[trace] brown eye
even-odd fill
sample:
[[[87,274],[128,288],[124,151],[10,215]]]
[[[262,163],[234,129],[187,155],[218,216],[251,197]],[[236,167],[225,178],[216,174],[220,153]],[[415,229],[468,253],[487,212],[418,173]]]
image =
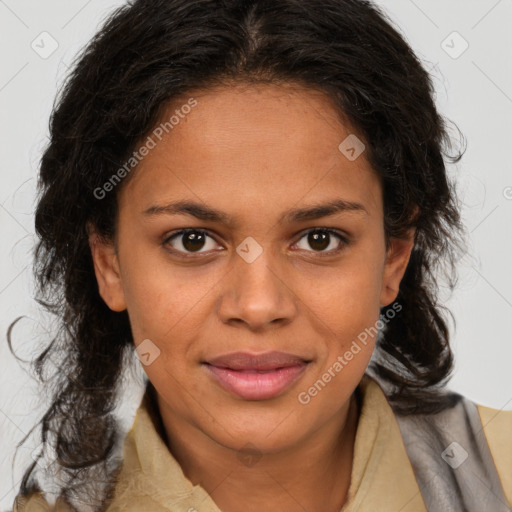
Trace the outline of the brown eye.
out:
[[[308,231],[300,240],[306,239],[308,245],[315,252],[327,252],[339,250],[347,241],[342,235],[332,230],[315,228],[317,229]],[[299,247],[303,250],[310,250],[306,247]]]
[[[193,253],[206,252],[215,248],[217,244],[214,241],[205,231],[192,229],[190,230],[183,230],[174,234],[166,240],[165,244],[171,246],[174,251],[185,253]],[[206,250],[202,252],[202,250],[206,245]],[[210,242],[210,247],[208,247],[208,242]]]

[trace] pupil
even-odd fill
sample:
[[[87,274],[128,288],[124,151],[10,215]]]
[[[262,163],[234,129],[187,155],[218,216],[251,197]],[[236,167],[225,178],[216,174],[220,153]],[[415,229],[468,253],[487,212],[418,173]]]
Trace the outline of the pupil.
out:
[[[204,245],[204,233],[192,232],[184,235],[183,245],[187,251],[193,252],[201,249]],[[329,234],[325,232],[313,232],[308,235],[308,241],[311,247],[315,250],[321,251],[328,247],[329,243]]]
[[[329,234],[325,232],[313,232],[308,235],[308,242],[313,249],[321,251],[328,247],[329,243]]]
[[[205,242],[203,233],[196,232],[192,232],[184,235],[183,245],[187,251],[194,251],[198,250],[202,248]]]

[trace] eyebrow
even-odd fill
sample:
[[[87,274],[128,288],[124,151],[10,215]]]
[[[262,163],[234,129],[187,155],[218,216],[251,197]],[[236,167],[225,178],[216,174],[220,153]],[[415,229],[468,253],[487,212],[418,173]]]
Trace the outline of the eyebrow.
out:
[[[368,215],[367,210],[362,204],[341,199],[336,199],[328,202],[315,204],[307,207],[291,209],[284,212],[277,223],[281,224],[285,222],[290,223],[313,220],[333,215],[338,213],[345,212]],[[153,216],[165,214],[170,215],[183,214],[192,216],[204,221],[209,221],[221,223],[228,225],[234,224],[231,216],[224,212],[203,204],[194,201],[186,200],[179,200],[163,205],[152,205],[142,213],[146,216]]]

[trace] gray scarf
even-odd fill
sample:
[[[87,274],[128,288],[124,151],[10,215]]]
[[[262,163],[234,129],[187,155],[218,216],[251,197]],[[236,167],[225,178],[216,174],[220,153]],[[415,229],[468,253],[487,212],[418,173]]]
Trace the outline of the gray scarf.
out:
[[[456,404],[435,414],[426,414],[403,416],[395,413],[407,453],[410,460],[423,498],[429,512],[511,512],[506,499],[484,432],[480,417],[475,403],[455,392],[448,391]]]

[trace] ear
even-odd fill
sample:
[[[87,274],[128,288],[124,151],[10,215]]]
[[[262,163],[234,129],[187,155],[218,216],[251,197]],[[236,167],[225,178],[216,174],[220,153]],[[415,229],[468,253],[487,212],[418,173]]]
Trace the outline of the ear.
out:
[[[392,238],[390,247],[387,253],[385,266],[384,270],[380,302],[382,306],[386,306],[392,303],[396,298],[398,294],[400,283],[405,273],[414,244],[414,237],[415,231],[412,227],[407,233],[406,238]]]
[[[104,240],[98,235],[94,229],[88,226],[89,240],[89,244],[93,260],[95,273],[100,295],[111,310],[118,312],[124,311],[126,306],[117,253],[113,242],[108,242]]]

